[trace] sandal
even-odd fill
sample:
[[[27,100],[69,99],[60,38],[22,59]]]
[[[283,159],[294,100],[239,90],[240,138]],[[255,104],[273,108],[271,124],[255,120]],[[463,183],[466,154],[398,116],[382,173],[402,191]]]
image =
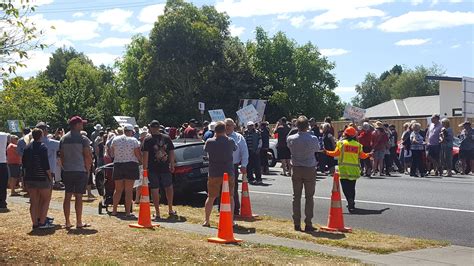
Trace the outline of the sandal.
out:
[[[177,216],[177,211],[169,211],[169,216]]]
[[[76,225],[76,228],[79,229],[87,228],[92,226],[93,225],[86,223],[81,224],[83,225]]]

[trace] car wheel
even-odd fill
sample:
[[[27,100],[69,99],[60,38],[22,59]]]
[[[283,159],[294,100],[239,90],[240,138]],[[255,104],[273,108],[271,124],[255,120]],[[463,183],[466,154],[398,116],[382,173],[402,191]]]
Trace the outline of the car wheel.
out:
[[[464,174],[466,169],[466,168],[463,161],[459,159],[456,156],[453,160],[453,164],[454,168],[455,171],[460,174]]]
[[[270,155],[269,157],[271,158],[268,158],[268,165],[271,167],[275,167],[275,166],[277,162],[277,161],[274,154],[273,150],[270,150]]]

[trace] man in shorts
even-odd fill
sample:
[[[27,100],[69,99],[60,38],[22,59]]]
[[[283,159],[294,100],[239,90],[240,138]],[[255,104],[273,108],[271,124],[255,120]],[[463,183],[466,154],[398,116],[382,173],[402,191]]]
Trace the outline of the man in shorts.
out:
[[[172,173],[174,172],[175,164],[175,159],[174,146],[170,137],[168,135],[160,133],[160,124],[157,120],[153,120],[149,125],[151,135],[145,138],[142,148],[143,156],[142,163],[143,161],[143,171],[148,170],[149,185],[156,213],[155,214],[155,221],[160,220],[159,199],[159,190],[160,186],[164,188],[169,208],[168,212],[170,216],[175,216],[178,214],[173,209],[173,198],[174,194],[172,180]]]
[[[63,204],[63,209],[66,221],[65,228],[71,228],[72,226],[70,220],[70,205],[73,194],[75,198],[76,224],[77,228],[89,227],[91,224],[83,223],[82,218],[83,203],[82,198],[83,194],[85,194],[88,181],[88,177],[92,164],[92,156],[89,139],[81,134],[83,124],[88,122],[87,121],[78,116],[74,116],[69,121],[70,131],[61,138],[60,145],[60,151],[61,163],[63,171],[63,179],[65,187],[65,196]]]
[[[209,219],[215,199],[219,196],[222,186],[224,173],[229,174],[229,189],[231,208],[231,212],[234,213],[234,199],[233,201],[235,183],[234,174],[233,153],[237,148],[233,139],[226,136],[226,124],[220,121],[216,123],[215,132],[215,137],[208,139],[205,144],[204,149],[208,154],[209,160],[209,172],[207,188],[208,186],[208,196],[205,205],[205,221],[202,226],[208,227],[210,226]]]

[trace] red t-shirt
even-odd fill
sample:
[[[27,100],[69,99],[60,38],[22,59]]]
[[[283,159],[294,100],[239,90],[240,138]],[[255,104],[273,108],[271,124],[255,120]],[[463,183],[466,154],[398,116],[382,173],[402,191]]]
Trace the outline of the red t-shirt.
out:
[[[387,149],[389,139],[387,134],[385,131],[381,131],[377,129],[372,133],[372,146],[373,150],[378,151],[384,150]]]
[[[193,128],[189,126],[185,129],[184,133],[184,137],[187,138],[197,138],[197,129],[195,128]]]
[[[18,155],[17,150],[17,145],[12,143],[10,143],[7,148],[6,152],[7,156],[7,163],[10,164],[22,164],[22,157]]]
[[[370,131],[365,132],[367,131],[361,130],[358,136],[358,139],[359,143],[365,147],[371,147],[372,137],[372,132]]]

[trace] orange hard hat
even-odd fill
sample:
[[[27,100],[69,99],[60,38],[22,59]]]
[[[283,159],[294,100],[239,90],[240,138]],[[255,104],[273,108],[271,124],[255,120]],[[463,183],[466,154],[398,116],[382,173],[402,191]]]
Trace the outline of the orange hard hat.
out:
[[[349,137],[351,137],[356,136],[357,132],[355,128],[354,127],[350,127],[351,126],[347,127],[344,131],[344,134]]]

